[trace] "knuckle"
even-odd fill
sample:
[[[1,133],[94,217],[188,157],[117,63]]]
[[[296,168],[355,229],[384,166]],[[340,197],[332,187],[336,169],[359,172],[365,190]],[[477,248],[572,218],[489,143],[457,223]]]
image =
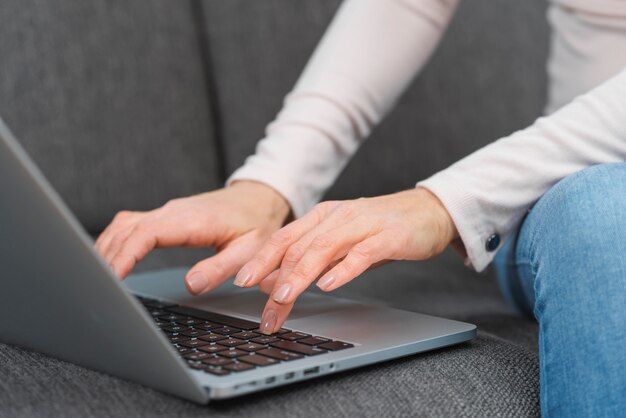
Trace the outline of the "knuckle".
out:
[[[308,272],[310,272],[310,268],[309,270],[305,265],[300,264],[295,267],[290,276],[290,281],[301,282],[308,282]]]
[[[268,244],[274,247],[279,247],[277,248],[283,247],[287,245],[291,242],[292,238],[291,232],[285,229],[282,229],[272,234],[268,241]]]
[[[304,248],[300,245],[292,245],[287,251],[283,259],[284,263],[288,265],[292,265],[297,263],[301,258],[304,253]]]
[[[349,219],[353,217],[356,211],[355,203],[351,202],[343,202],[337,207],[336,211],[337,215],[344,218]]]
[[[124,220],[130,217],[131,213],[132,212],[128,211],[124,210],[125,211],[120,211],[116,213],[113,219],[113,222],[119,222]]]
[[[351,252],[353,257],[360,261],[364,261],[365,262],[370,260],[374,257],[373,251],[371,247],[366,245],[356,245]]]
[[[326,250],[332,248],[335,244],[335,239],[327,234],[316,236],[311,243],[311,249],[316,250]]]
[[[150,223],[147,223],[143,222],[145,223],[140,223],[136,225],[132,234],[135,235],[149,235],[153,232],[154,228]]]

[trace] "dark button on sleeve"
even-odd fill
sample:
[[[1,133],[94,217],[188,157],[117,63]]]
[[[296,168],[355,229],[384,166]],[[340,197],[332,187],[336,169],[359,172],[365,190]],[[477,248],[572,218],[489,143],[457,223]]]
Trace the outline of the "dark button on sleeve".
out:
[[[500,243],[500,238],[499,234],[495,233],[494,232],[487,240],[485,244],[485,247],[488,252],[492,252],[496,250],[498,247]]]

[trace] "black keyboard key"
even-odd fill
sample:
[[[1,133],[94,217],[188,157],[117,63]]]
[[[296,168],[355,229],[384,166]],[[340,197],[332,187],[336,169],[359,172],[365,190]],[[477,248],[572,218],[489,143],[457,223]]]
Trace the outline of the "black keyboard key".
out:
[[[195,328],[197,328],[205,330],[210,330],[223,327],[223,325],[210,322],[205,322],[195,325]]]
[[[207,358],[202,361],[205,364],[212,366],[221,366],[232,363],[234,361],[232,360],[227,358],[221,357],[210,357],[212,358]],[[208,353],[203,353],[206,354]]]
[[[216,342],[219,344],[228,347],[232,347],[239,346],[243,344],[246,344],[246,341],[233,338],[230,338]]]
[[[273,334],[272,335],[284,334],[285,333],[291,332],[291,330],[284,328],[282,328]],[[260,329],[258,328],[251,330],[258,333],[261,333]]]
[[[207,332],[209,331],[200,330],[193,328],[191,328],[180,332],[180,334],[181,334],[188,337],[197,337],[202,336],[209,333]]]
[[[241,362],[242,363],[237,362],[239,363],[234,363],[228,364],[222,367],[224,368],[231,371],[238,372],[250,370],[255,368],[255,366],[250,364]]]
[[[212,344],[211,345],[207,345],[197,348],[201,351],[210,353],[214,353],[225,350],[228,348],[220,345]]]
[[[171,313],[189,316],[205,320],[211,322],[216,322],[231,327],[239,328],[245,330],[252,330],[259,327],[259,324],[251,321],[232,317],[211,312],[204,311],[192,308],[180,306],[178,306],[167,309]]]
[[[177,306],[179,305],[177,305],[172,303],[160,301],[152,300],[142,300],[141,303],[145,306],[149,308],[158,309],[173,308]]]
[[[284,350],[280,350],[275,348],[266,348],[255,353],[280,360],[287,361],[299,359],[305,357],[301,355],[293,352]]]
[[[186,317],[178,315],[172,314],[166,314],[158,317],[160,319],[164,321],[174,322],[180,320],[187,319]]]
[[[208,334],[206,335],[200,336],[199,339],[209,342],[216,342],[222,340],[229,338],[228,337],[218,334]]]
[[[246,340],[248,340],[259,336],[260,335],[256,333],[251,331],[244,331],[237,333],[229,335],[232,336],[230,337]]]
[[[203,371],[208,373],[219,376],[222,376],[230,374],[230,371],[222,368],[220,367],[207,367],[203,369]]]
[[[238,346],[237,348],[245,351],[252,352],[266,348],[268,348],[264,345],[253,343],[246,343],[248,344]]]
[[[174,321],[177,323],[181,325],[195,326],[196,325],[202,324],[205,322],[204,321],[192,318],[185,318],[185,319]]]
[[[204,359],[211,358],[214,356],[210,353],[202,352],[197,351],[199,352],[191,352],[183,355],[183,358],[194,361],[200,361]]]
[[[279,363],[279,361],[273,358],[254,354],[250,354],[252,355],[247,355],[239,358],[238,360],[258,366],[264,367],[270,365]]]
[[[157,317],[165,315],[169,314],[166,311],[162,310],[149,310],[149,314],[154,317]]]
[[[228,358],[237,358],[248,354],[248,352],[237,349],[231,349],[229,350],[221,351],[216,354],[220,356]]]
[[[260,344],[268,344],[272,342],[279,341],[279,338],[269,335],[263,335],[265,336],[261,336],[251,339],[252,342]]]
[[[318,347],[333,351],[335,351],[349,348],[354,347],[354,345],[349,343],[338,341],[332,341],[322,344],[321,343]]]
[[[220,328],[216,328],[211,331],[214,333],[216,333],[224,335],[228,335],[241,332],[241,329],[238,329],[230,327],[222,327]]]
[[[273,347],[286,350],[293,351],[297,353],[311,356],[326,353],[327,351],[323,349],[306,345],[291,341],[279,341],[269,344]]]
[[[290,332],[288,333],[284,333],[280,335],[280,338],[285,339],[291,341],[293,341],[309,337],[312,335],[299,332]]]
[[[200,340],[196,339],[192,339],[192,340],[183,341],[176,343],[179,345],[185,347],[192,348],[196,348],[204,346],[210,343]]]
[[[167,332],[172,333],[179,333],[182,331],[184,331],[189,329],[191,328],[187,326],[177,325],[168,325],[170,326],[162,327],[161,329]]]
[[[330,341],[331,340],[325,338],[314,336],[316,337],[311,337],[303,339],[298,340],[298,342],[303,344],[310,345],[317,345],[325,343]]]
[[[188,353],[193,352],[193,350],[189,348],[185,347],[175,347],[178,352],[182,355]]]
[[[178,334],[174,334],[169,337],[169,340],[173,343],[177,343],[183,341],[189,340],[190,338],[186,336]]]
[[[203,370],[210,367],[201,363],[190,363],[192,362],[188,363],[188,366],[194,369],[201,370]]]

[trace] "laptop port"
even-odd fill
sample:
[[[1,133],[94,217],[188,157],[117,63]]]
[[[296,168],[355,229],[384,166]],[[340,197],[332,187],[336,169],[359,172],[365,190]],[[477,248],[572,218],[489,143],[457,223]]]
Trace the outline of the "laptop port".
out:
[[[319,367],[312,367],[314,368],[305,369],[303,373],[304,376],[315,374],[317,374],[319,371]]]
[[[296,375],[292,372],[285,374],[284,379],[285,377],[285,380],[293,379],[292,378]]]
[[[276,377],[270,377],[268,378],[267,378],[265,382],[267,383],[265,384],[271,384],[275,382],[276,381]]]

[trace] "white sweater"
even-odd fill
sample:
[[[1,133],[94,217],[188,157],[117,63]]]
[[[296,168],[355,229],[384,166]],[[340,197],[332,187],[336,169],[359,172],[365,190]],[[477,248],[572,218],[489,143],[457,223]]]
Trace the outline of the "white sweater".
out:
[[[457,5],[457,0],[347,0],[341,7],[278,116],[267,128],[266,138],[259,142],[255,153],[227,182],[246,179],[263,182],[274,188],[288,200],[296,217],[303,215],[319,200],[375,125],[383,118],[427,60],[440,39]],[[576,171],[593,164],[626,160],[626,72],[622,72],[609,81],[528,128],[493,143],[418,184],[432,191],[443,202],[454,221],[466,249],[469,264],[482,271],[489,263],[496,252],[487,249],[486,242],[494,234],[499,234],[502,242],[513,232],[530,206],[557,181]],[[551,83],[547,111],[552,112],[626,67],[626,0],[561,0],[550,8],[550,19],[553,29],[551,55],[548,66]]]

